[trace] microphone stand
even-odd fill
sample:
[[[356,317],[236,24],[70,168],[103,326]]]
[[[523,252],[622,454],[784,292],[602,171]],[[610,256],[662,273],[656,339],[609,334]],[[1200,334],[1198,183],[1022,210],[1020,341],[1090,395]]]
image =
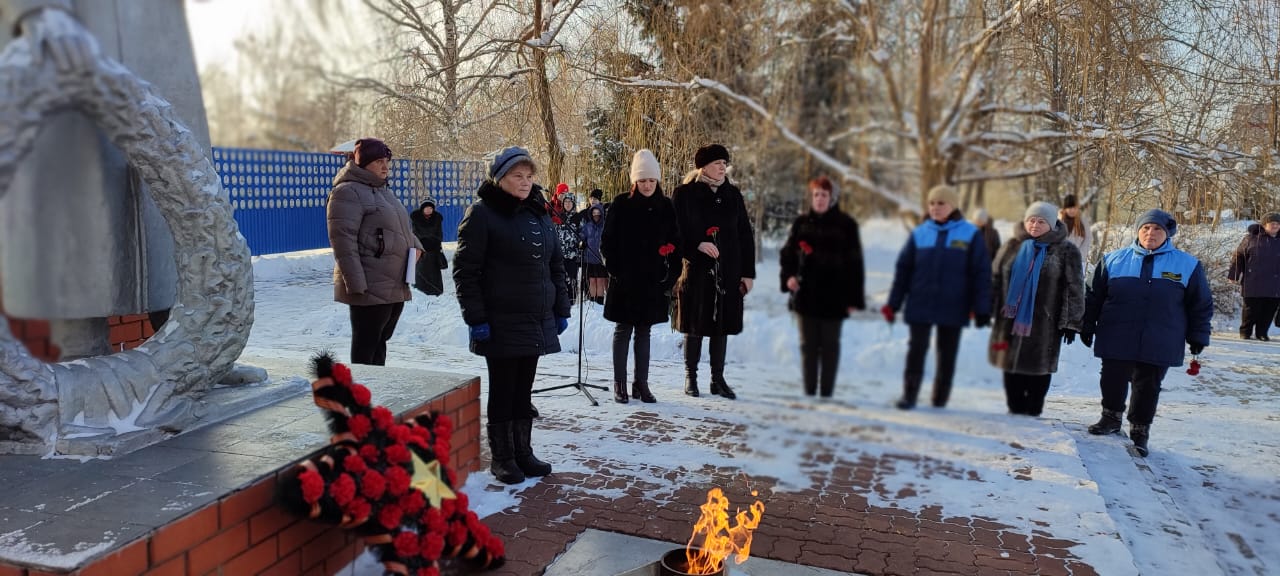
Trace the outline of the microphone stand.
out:
[[[598,402],[587,389],[594,388],[603,391],[608,391],[608,387],[584,383],[582,377],[584,341],[585,343],[584,326],[585,317],[584,310],[584,301],[587,294],[587,265],[584,259],[580,266],[578,292],[579,332],[577,356],[577,380],[573,383],[554,386],[532,390],[530,394],[534,394],[569,388],[575,388],[585,396],[592,406],[599,406]]]

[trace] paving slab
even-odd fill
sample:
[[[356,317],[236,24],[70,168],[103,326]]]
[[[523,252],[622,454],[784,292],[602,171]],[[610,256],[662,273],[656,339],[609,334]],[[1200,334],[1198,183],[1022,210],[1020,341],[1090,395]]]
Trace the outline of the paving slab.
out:
[[[579,576],[584,575],[615,576],[658,576],[659,572],[655,564],[666,552],[680,547],[666,542],[598,530],[588,529],[583,531],[562,555],[546,569],[543,576]],[[786,563],[751,556],[743,564],[736,564],[731,561],[727,571],[728,575],[765,576],[844,576],[852,573]]]

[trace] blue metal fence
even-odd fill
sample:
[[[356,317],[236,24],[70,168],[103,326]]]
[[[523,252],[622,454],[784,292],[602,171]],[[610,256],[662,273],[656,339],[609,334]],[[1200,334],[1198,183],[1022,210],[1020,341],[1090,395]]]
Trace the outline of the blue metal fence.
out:
[[[254,255],[286,252],[328,247],[325,220],[325,204],[335,175],[345,162],[342,156],[333,154],[230,148],[213,148],[214,164],[224,188],[229,194],[235,218]],[[444,219],[443,228],[445,242],[456,240],[457,227],[483,176],[483,164],[475,161],[395,160],[389,180],[392,191],[407,209],[414,209],[425,198],[433,199]]]

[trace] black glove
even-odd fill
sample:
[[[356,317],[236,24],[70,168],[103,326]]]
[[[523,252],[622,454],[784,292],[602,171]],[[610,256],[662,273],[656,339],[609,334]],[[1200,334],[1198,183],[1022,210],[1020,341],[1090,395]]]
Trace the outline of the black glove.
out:
[[[984,328],[990,326],[991,320],[991,316],[988,314],[979,314],[974,316],[974,326],[977,328]]]
[[[1198,355],[1202,352],[1206,345],[1203,344],[1188,342],[1190,352],[1193,356]]]
[[[1090,333],[1079,333],[1080,341],[1087,347],[1091,347],[1094,339],[1094,335]]]
[[[1070,329],[1062,329],[1061,334],[1063,343],[1069,345],[1075,342],[1077,331]],[[1083,336],[1082,339],[1083,342]]]

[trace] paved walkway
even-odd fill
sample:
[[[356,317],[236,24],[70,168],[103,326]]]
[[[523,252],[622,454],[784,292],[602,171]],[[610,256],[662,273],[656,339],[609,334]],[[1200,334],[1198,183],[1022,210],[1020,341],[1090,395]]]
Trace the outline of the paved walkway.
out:
[[[1050,525],[1024,532],[994,518],[948,516],[941,506],[927,506],[916,511],[870,503],[917,496],[909,487],[891,493],[881,480],[908,467],[955,480],[983,483],[979,474],[944,461],[910,454],[839,452],[815,443],[805,448],[800,460],[815,464],[805,468],[812,485],[800,490],[777,490],[777,480],[755,474],[748,485],[741,468],[722,466],[694,467],[675,458],[679,445],[712,443],[723,454],[749,454],[755,449],[744,442],[743,425],[713,417],[696,418],[657,412],[665,406],[631,407],[632,413],[604,430],[617,451],[650,452],[654,446],[671,446],[666,463],[660,455],[641,470],[612,458],[582,456],[583,472],[558,473],[518,488],[519,506],[487,517],[484,521],[506,540],[509,562],[494,575],[539,575],[584,529],[592,528],[684,544],[710,484],[723,487],[733,506],[748,506],[753,489],[766,504],[765,518],[755,536],[751,555],[787,562],[870,575],[1090,575],[1099,573],[1071,552],[1080,543],[1055,537]],[[549,414],[537,423],[542,436],[592,438],[602,430],[577,418]],[[578,447],[571,444],[563,448],[575,454]]]

